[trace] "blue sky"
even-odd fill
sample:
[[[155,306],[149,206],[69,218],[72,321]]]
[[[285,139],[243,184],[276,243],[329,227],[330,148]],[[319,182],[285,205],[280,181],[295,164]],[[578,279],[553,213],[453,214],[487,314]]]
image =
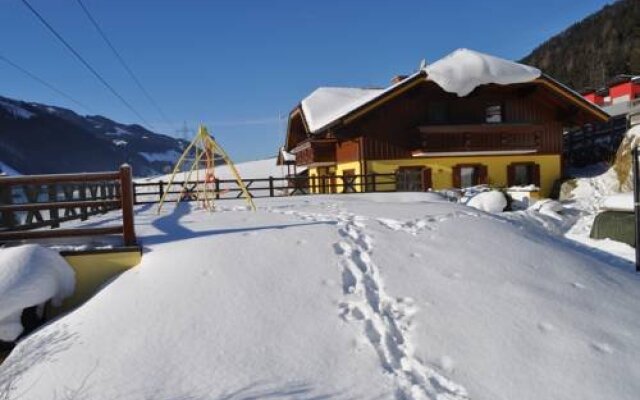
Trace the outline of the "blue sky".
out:
[[[74,0],[28,0],[159,132],[175,135],[184,122],[193,129],[200,122],[206,123],[233,158],[241,161],[274,155],[283,140],[286,114],[306,95],[319,86],[386,86],[393,75],[411,72],[417,68],[421,59],[433,61],[462,46],[510,59],[520,59],[545,40],[610,2],[601,0],[389,1],[287,1],[83,0],[121,54],[168,116],[171,124],[167,124],[149,103],[111,53]],[[20,0],[0,0],[0,53],[87,105],[91,110],[84,110],[0,62],[0,95],[68,107],[82,114],[100,114],[125,123],[139,123],[136,117],[116,99],[37,21]]]

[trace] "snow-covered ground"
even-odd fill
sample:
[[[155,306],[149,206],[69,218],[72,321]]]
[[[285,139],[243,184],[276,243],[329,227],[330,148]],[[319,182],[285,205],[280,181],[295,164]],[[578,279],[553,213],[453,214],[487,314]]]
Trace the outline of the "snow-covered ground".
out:
[[[195,203],[170,207],[159,217],[152,206],[137,207],[137,231],[146,250],[141,265],[123,274],[76,311],[48,325],[21,342],[0,369],[0,384],[9,399],[402,399],[636,399],[640,389],[640,280],[629,261],[578,244],[544,227],[562,225],[551,217],[530,210],[513,214],[490,214],[425,193],[388,193],[258,199],[258,212],[248,212],[242,202],[222,201],[214,214],[196,208]]]

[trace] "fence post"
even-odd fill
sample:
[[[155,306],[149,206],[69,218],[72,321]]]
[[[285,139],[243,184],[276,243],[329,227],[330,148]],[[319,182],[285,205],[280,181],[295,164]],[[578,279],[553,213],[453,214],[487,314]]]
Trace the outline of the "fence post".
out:
[[[273,176],[269,176],[269,191],[270,197],[274,197],[274,185]]]
[[[84,182],[79,185],[79,197],[81,201],[83,201],[87,199],[86,193],[87,191],[87,184]],[[88,211],[86,206],[82,206],[80,209],[81,217],[81,221],[87,220],[88,218]]]
[[[54,207],[49,210],[49,216],[52,221],[51,227],[52,229],[60,227],[59,218],[59,211],[57,207]],[[54,203],[58,202],[57,195],[57,185],[52,183],[48,185],[48,196],[49,202]]]
[[[12,186],[8,184],[0,184],[0,203],[4,205],[10,205],[13,203],[13,199]],[[15,214],[11,211],[2,211],[1,218],[2,226],[7,228],[11,230],[15,227],[16,223]]]
[[[121,202],[122,207],[123,231],[124,242],[125,246],[131,246],[136,244],[133,207],[133,188],[131,167],[127,164],[123,164],[120,168]]]
[[[377,191],[376,182],[376,175],[375,173],[371,175],[372,179],[372,192],[376,192]]]
[[[161,179],[159,182],[159,199],[163,199],[164,193],[164,183]],[[137,196],[137,193],[136,194]]]
[[[639,150],[637,146],[635,146],[632,151],[633,163],[634,200],[635,224],[635,245],[636,267],[636,272],[640,272],[640,184],[640,169],[638,157],[639,155]]]
[[[215,178],[215,199],[220,199],[220,180],[217,178]]]

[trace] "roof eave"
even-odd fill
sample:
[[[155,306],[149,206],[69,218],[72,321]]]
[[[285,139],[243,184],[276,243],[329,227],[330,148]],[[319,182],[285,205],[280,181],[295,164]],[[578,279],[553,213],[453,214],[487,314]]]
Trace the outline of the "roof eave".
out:
[[[577,92],[560,82],[546,74],[542,73],[540,77],[535,80],[534,82],[543,84],[568,99],[581,108],[601,121],[604,122],[608,121],[611,116],[607,112],[597,105],[590,102]]]
[[[326,131],[337,126],[347,124],[380,105],[411,87],[426,77],[426,73],[424,70],[420,70],[402,81],[389,87],[382,93],[344,115],[319,128],[309,132],[315,135]]]

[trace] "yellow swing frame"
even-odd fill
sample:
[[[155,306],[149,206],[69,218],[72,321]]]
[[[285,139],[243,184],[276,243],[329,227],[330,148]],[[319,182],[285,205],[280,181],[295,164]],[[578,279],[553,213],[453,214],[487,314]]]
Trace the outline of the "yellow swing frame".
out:
[[[185,149],[175,165],[168,182],[167,189],[171,188],[175,179],[177,173],[179,173],[189,154],[193,150],[195,150],[195,158],[185,177],[176,205],[180,202],[192,175],[195,169],[196,177],[196,185],[195,192],[197,201],[202,201],[204,208],[210,211],[214,211],[214,198],[220,194],[215,187],[210,187],[213,183],[215,160],[217,154],[226,163],[235,179],[237,184],[241,191],[244,198],[252,211],[256,210],[252,197],[240,176],[234,164],[228,155],[209,133],[207,129],[204,125],[200,125],[197,135]],[[200,165],[203,158],[205,162],[205,182],[200,186]],[[159,214],[170,190],[166,190],[163,194],[158,204],[157,213]]]

